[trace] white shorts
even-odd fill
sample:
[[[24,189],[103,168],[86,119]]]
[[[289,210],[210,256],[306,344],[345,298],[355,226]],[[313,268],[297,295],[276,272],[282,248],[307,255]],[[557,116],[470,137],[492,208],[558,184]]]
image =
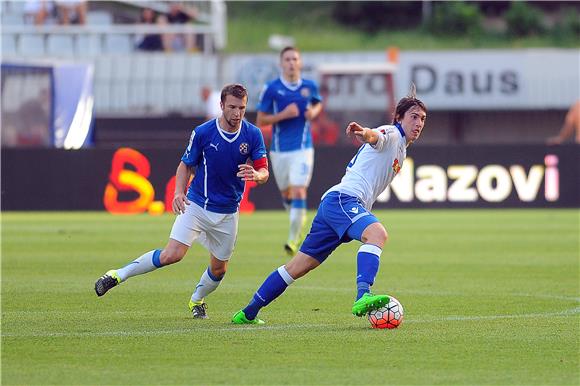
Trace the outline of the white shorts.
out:
[[[233,252],[237,236],[239,213],[227,214],[216,213],[205,210],[195,203],[191,202],[186,206],[185,213],[178,215],[171,230],[170,238],[189,246],[195,241],[203,246],[214,256],[218,259],[224,261],[229,260]]]
[[[278,188],[282,191],[291,186],[303,186],[308,187],[310,183],[313,171],[314,157],[314,148],[285,152],[270,152],[270,159],[272,168]]]

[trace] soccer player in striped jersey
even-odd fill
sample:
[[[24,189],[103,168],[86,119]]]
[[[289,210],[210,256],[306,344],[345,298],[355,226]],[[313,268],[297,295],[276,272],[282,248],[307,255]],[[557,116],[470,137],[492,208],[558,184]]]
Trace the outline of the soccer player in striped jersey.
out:
[[[351,122],[346,129],[346,135],[359,139],[363,144],[347,166],[345,174],[340,183],[332,187],[324,194],[311,228],[298,253],[286,264],[271,273],[254,295],[249,304],[233,316],[232,322],[236,324],[264,324],[257,316],[259,310],[281,295],[290,284],[317,267],[341,244],[355,239],[362,242],[357,254],[357,292],[356,299],[352,307],[352,313],[357,316],[362,316],[373,310],[380,308],[389,302],[389,295],[374,295],[370,291],[378,271],[380,257],[383,247],[387,240],[387,233],[384,227],[370,211],[377,198],[387,187],[403,166],[407,147],[418,139],[424,127],[427,111],[423,102],[416,98],[413,91],[411,96],[403,98],[397,104],[392,125],[386,125],[373,129],[363,127],[355,122]]]
[[[314,155],[310,123],[320,112],[322,108],[321,98],[316,82],[301,77],[302,62],[299,51],[293,47],[285,47],[280,54],[281,76],[267,84],[262,91],[257,109],[257,125],[273,125],[270,157],[273,172],[285,206],[289,210],[290,224],[288,238],[284,248],[288,255],[292,256],[298,251],[302,238],[302,230],[306,221],[306,206],[307,190],[312,176]]]
[[[195,318],[207,318],[206,305],[204,298],[216,289],[225,275],[228,262],[233,252],[238,230],[239,205],[246,181],[254,181],[259,184],[265,183],[269,176],[265,145],[260,129],[243,119],[247,103],[247,91],[242,85],[234,84],[223,87],[221,94],[221,116],[204,123],[193,130],[187,147],[177,169],[173,211],[178,215],[171,231],[169,240],[165,248],[150,251],[121,268],[109,271],[95,282],[95,290],[98,296],[102,296],[110,289],[133,276],[146,273],[181,260],[195,240],[210,252],[210,261],[191,297],[189,308]],[[193,179],[186,193],[187,184],[193,174]]]

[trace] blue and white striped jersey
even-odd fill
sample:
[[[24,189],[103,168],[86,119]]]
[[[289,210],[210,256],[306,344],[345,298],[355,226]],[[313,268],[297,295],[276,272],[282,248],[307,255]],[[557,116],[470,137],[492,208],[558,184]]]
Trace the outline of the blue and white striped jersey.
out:
[[[234,213],[238,210],[244,189],[244,181],[237,177],[238,165],[246,163],[249,159],[253,161],[266,157],[266,151],[262,134],[259,128],[243,119],[241,124],[240,129],[233,134],[220,129],[218,119],[214,119],[204,123],[193,130],[190,139],[189,144],[181,160],[188,166],[196,168],[193,180],[188,190],[187,198],[208,211],[219,213]]]

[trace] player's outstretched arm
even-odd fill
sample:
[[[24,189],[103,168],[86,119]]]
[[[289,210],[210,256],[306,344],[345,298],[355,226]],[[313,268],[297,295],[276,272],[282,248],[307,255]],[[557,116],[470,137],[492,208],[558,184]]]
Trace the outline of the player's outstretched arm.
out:
[[[351,122],[346,129],[346,135],[351,138],[355,138],[364,143],[368,143],[374,146],[377,142],[379,137],[379,133],[369,128],[362,127],[361,125],[356,122]]]

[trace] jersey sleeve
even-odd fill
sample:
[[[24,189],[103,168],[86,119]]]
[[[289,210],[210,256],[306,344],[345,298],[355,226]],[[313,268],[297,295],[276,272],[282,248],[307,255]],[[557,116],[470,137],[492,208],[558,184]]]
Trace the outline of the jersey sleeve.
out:
[[[252,161],[255,161],[260,159],[267,158],[266,148],[262,134],[260,130],[256,126],[253,131],[254,135],[251,157]]]
[[[373,145],[370,146],[374,148],[374,149],[380,152],[381,151],[386,147],[386,145],[389,141],[389,131],[387,131],[387,126],[381,126],[372,130],[375,131],[379,133],[378,142]]]
[[[257,111],[258,111],[270,114],[274,112],[274,108],[273,107],[274,103],[273,97],[272,88],[268,84],[263,87],[259,97],[259,101],[257,107]]]
[[[314,105],[315,104],[321,103],[323,99],[321,95],[320,94],[319,89],[316,83],[317,82],[312,82],[312,93],[310,103]]]
[[[199,162],[202,151],[201,142],[201,137],[198,133],[197,134],[195,128],[191,134],[190,138],[189,143],[181,159],[186,165],[191,167],[193,166],[197,166]]]

